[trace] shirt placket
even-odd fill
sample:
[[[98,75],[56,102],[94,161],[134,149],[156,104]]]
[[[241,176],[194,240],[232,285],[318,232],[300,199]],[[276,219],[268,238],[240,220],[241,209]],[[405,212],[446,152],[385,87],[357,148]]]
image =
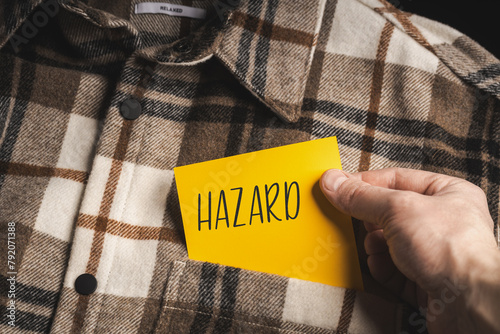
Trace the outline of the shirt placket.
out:
[[[73,238],[69,261],[51,330],[51,333],[72,332],[93,332],[97,322],[115,252],[117,242],[116,229],[124,210],[136,166],[135,162],[138,156],[146,128],[147,118],[141,116],[141,102],[145,88],[152,75],[154,64],[142,65],[134,53],[125,64],[105,118],[104,123],[79,211]]]
[[[135,301],[147,296],[149,281],[144,281],[137,294],[127,294],[126,280],[116,280],[118,276],[129,273],[140,275],[141,268],[134,269],[131,261],[123,261],[126,256],[136,257],[148,254],[149,261],[144,261],[151,273],[155,263],[151,257],[164,233],[163,226],[137,226],[126,222],[128,201],[134,200],[131,191],[137,190],[137,184],[144,175],[143,167],[138,164],[142,147],[147,143],[149,126],[154,126],[154,119],[146,114],[148,87],[152,83],[156,66],[176,65],[169,68],[173,71],[182,71],[183,65],[196,62],[209,57],[212,49],[205,46],[213,43],[221,24],[226,24],[230,21],[214,21],[216,26],[211,26],[208,34],[198,35],[195,40],[184,38],[168,45],[160,45],[146,49],[137,49],[124,63],[103,122],[87,183],[83,194],[73,235],[67,268],[51,327],[51,333],[69,332],[74,333],[84,333],[97,332],[103,328],[102,317],[111,298],[127,302],[127,297],[131,297]],[[151,244],[145,247],[141,245],[139,250],[134,248],[143,237]],[[94,22],[105,29],[114,28],[114,24]],[[156,177],[161,177],[174,171],[156,171]],[[167,190],[169,178],[161,181]],[[147,191],[144,185],[138,185],[142,191]],[[129,244],[134,244],[131,250],[126,249]],[[121,20],[118,25],[128,25]],[[141,216],[142,222],[147,217]]]

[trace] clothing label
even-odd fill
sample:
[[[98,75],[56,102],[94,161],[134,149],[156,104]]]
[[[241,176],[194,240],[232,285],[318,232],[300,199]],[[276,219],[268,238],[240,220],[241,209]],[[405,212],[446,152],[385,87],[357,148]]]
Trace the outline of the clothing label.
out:
[[[163,3],[149,2],[143,2],[135,5],[135,14],[155,13],[159,13],[174,16],[188,17],[198,19],[204,19],[206,16],[206,11],[205,9],[186,6],[174,4]]]
[[[332,168],[342,169],[336,136],[203,162],[174,168],[175,177],[189,258],[251,270],[264,272],[337,286],[362,290],[363,286],[353,230],[350,217],[341,213],[330,204],[319,188],[319,179],[326,170]]]

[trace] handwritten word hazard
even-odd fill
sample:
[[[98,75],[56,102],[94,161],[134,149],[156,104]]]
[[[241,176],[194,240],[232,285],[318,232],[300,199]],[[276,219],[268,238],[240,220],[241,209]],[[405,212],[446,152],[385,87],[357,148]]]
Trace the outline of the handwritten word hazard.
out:
[[[270,185],[266,184],[260,187],[257,185],[252,189],[245,189],[241,187],[232,188],[228,190],[222,190],[217,194],[212,194],[211,190],[208,193],[208,205],[202,202],[202,197],[200,192],[198,195],[198,232],[203,229],[216,230],[220,228],[232,228],[252,225],[252,223],[258,222],[263,224],[266,220],[268,224],[272,221],[293,220],[299,216],[300,208],[300,190],[298,182],[295,181],[290,183],[284,181],[284,184],[274,183]],[[244,217],[240,213],[243,206],[250,206],[249,215]],[[280,218],[276,212],[276,206],[284,207],[284,213]]]

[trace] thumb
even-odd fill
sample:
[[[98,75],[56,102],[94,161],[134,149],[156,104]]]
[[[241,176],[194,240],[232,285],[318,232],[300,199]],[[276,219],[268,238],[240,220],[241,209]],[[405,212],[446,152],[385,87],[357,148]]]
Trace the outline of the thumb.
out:
[[[320,186],[327,199],[338,209],[344,213],[361,220],[379,225],[379,226],[384,227],[392,210],[398,202],[403,193],[408,194],[409,192],[400,191],[371,185],[348,173],[336,169],[332,169],[325,172],[321,177]]]

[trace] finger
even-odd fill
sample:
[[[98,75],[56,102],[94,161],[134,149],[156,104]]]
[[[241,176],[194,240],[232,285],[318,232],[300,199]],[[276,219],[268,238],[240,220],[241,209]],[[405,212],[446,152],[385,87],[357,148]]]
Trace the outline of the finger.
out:
[[[384,227],[393,207],[405,194],[409,196],[410,192],[404,192],[371,185],[357,178],[350,177],[348,173],[343,172],[339,170],[332,169],[325,172],[321,179],[320,185],[323,192],[330,202],[339,210],[358,219],[371,222],[380,226]]]
[[[376,254],[368,256],[367,261],[368,267],[373,278],[385,286],[388,282],[393,281],[394,276],[398,271],[397,267],[395,266],[389,253],[387,251],[386,253]]]
[[[367,234],[365,238],[364,244],[367,255],[373,255],[388,252],[388,246],[383,234],[383,229],[378,229]]]
[[[367,231],[367,232],[371,232],[376,230],[380,230],[383,229],[379,226],[375,224],[368,222],[364,221],[364,226]]]
[[[453,181],[459,179],[449,176],[425,171],[402,168],[388,168],[384,169],[353,173],[349,174],[354,178],[363,181],[372,185],[391,189],[412,191],[422,194],[430,195],[434,194],[449,184]]]
[[[416,284],[401,273],[394,264],[390,255],[388,252],[368,256],[367,262],[370,272],[374,279],[380,283],[390,291],[417,308]]]

